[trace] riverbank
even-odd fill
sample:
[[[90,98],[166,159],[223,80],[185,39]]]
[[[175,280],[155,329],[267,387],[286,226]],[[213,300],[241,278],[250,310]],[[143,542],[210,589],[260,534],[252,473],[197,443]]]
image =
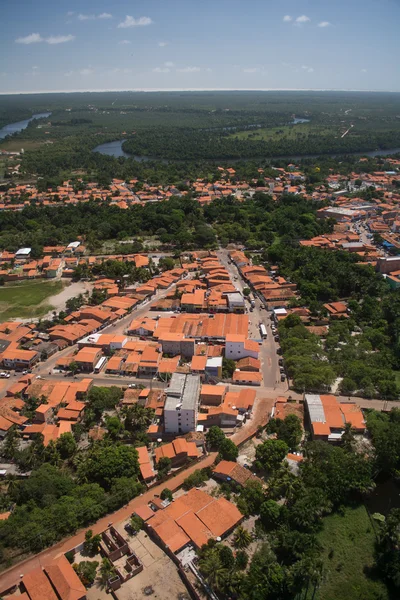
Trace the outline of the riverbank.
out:
[[[367,156],[373,158],[381,156],[388,156],[394,154],[400,154],[400,147],[384,150],[348,152],[341,153],[291,155],[261,156],[255,157],[227,158],[195,159],[198,161],[215,163],[228,162],[232,164],[245,161],[261,161],[270,162],[276,160],[299,161],[309,159],[316,159],[325,157],[336,158],[343,156]],[[157,162],[163,164],[181,164],[189,161],[181,159],[168,159],[152,156],[136,155],[128,153],[123,148],[123,144],[127,140],[123,139],[99,145],[93,149],[93,152],[98,152],[104,155],[112,156],[116,158],[122,157],[132,159],[137,162]]]

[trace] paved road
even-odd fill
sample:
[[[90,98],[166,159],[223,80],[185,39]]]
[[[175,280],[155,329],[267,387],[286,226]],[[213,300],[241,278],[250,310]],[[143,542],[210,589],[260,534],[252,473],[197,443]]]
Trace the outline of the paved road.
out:
[[[249,317],[249,338],[261,341],[261,349],[260,356],[264,387],[283,391],[287,390],[287,382],[280,382],[280,376],[277,351],[277,346],[274,340],[271,330],[271,312],[264,309],[260,300],[256,297],[254,310],[247,313]],[[233,285],[241,292],[247,285],[236,266],[228,261],[228,251],[224,250],[219,250],[217,254],[219,260],[227,270],[231,277]],[[259,326],[261,322],[267,327],[267,339],[261,340]]]

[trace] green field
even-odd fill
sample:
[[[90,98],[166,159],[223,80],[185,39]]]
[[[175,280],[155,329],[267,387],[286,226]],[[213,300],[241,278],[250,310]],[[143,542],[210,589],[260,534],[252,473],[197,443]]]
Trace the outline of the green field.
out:
[[[354,509],[346,509],[345,515],[335,514],[324,519],[324,527],[318,537],[323,547],[322,558],[324,565],[323,581],[315,596],[315,600],[337,600],[341,598],[348,600],[388,600],[389,596],[386,586],[382,581],[371,578],[364,572],[374,564],[374,552],[375,534],[364,505]],[[306,600],[312,599],[312,591],[310,591]]]
[[[0,323],[13,318],[31,318],[41,316],[52,310],[52,305],[45,303],[39,307],[38,305],[50,297],[60,292],[64,284],[60,281],[27,281],[16,284],[8,285],[0,288]]]
[[[325,135],[332,134],[336,131],[327,127],[321,126],[316,126],[310,123],[303,123],[305,124],[287,125],[278,127],[254,129],[245,131],[240,131],[230,135],[231,138],[268,141],[275,140],[279,140],[280,137],[284,137],[294,139],[298,137],[307,137],[310,135]],[[336,130],[341,132],[340,127]]]

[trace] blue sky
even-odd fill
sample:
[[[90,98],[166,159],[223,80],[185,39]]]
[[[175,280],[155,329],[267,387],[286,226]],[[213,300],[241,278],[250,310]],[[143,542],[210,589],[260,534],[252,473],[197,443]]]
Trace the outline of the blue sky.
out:
[[[398,33],[400,21],[400,0],[134,0],[130,1],[108,0],[65,1],[61,0],[1,0],[0,37],[0,93],[49,91],[155,89],[342,89],[400,91],[400,38]]]

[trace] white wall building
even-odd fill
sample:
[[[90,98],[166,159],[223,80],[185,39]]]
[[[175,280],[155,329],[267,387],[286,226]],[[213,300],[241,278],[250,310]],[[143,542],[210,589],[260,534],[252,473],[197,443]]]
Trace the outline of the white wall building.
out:
[[[164,408],[164,429],[166,433],[181,434],[196,431],[200,392],[200,378],[198,375],[174,373],[171,378],[169,386],[166,390],[167,396]]]
[[[258,359],[260,348],[258,342],[252,340],[246,339],[245,335],[235,334],[226,334],[225,356],[227,359],[238,360],[249,357],[253,358]]]

